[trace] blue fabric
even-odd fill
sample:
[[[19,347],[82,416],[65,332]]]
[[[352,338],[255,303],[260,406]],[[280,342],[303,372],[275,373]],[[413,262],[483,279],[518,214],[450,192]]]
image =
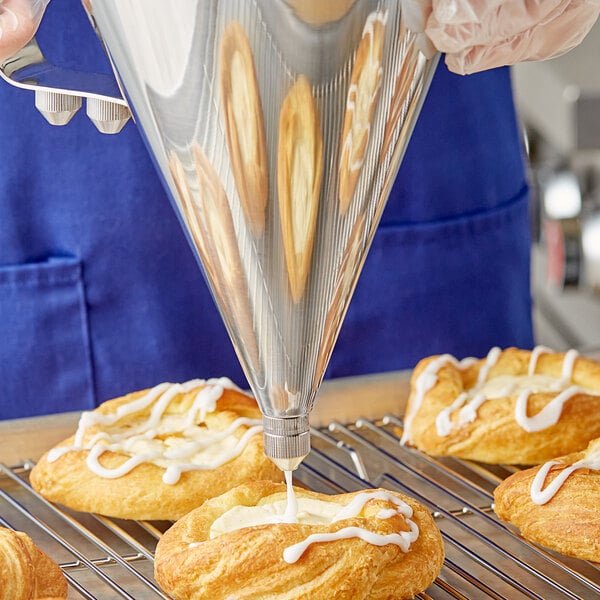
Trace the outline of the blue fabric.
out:
[[[0,351],[0,419],[88,408],[109,398],[166,381],[226,375],[244,387],[246,383],[228,337],[194,257],[133,123],[117,136],[100,135],[81,110],[66,128],[51,127],[35,110],[32,95],[7,85],[0,85]],[[450,351],[460,356],[485,354],[491,345],[532,346],[529,288],[528,194],[507,68],[465,78],[452,75],[441,64],[432,85],[346,319],[327,376],[349,375],[410,367],[426,354]],[[110,70],[78,0],[52,0],[42,24],[39,43],[51,60],[72,68]]]

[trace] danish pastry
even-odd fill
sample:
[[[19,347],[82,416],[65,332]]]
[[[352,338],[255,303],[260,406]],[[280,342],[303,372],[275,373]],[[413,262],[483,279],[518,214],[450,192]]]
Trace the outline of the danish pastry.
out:
[[[540,346],[531,351],[512,348],[503,350],[493,347],[485,359],[470,358],[459,361],[449,355],[430,357],[420,362],[413,372],[401,443],[410,444],[427,453],[436,456],[451,456],[489,463],[503,463],[531,465],[584,449],[590,440],[600,436],[600,364],[571,350],[566,353],[557,353]]]
[[[37,600],[66,599],[67,593],[67,581],[59,566],[34,544],[33,540],[25,533],[6,528],[0,527],[0,600]]]
[[[374,600],[386,598],[409,598],[428,587],[436,578],[442,567],[444,552],[441,535],[429,512],[414,500],[403,495],[379,489],[331,496],[295,488],[297,512],[289,510],[285,484],[254,482],[233,489],[221,496],[210,500],[181,519],[164,534],[157,545],[155,557],[155,577],[160,586],[175,599],[264,599],[269,598]]]
[[[255,237],[261,237],[265,223],[265,210],[268,199],[268,169],[263,114],[253,57],[249,42],[240,23],[235,20],[226,26],[222,36],[220,50],[220,84],[221,106],[225,127],[227,144],[236,186],[243,210],[251,231]]]
[[[261,414],[254,400],[241,392],[226,378],[215,380],[194,380],[181,384],[162,383],[150,389],[105,402],[93,411],[83,413],[76,433],[44,455],[32,470],[30,480],[33,487],[47,499],[79,511],[93,512],[117,518],[151,520],[175,520],[210,497],[218,495],[239,484],[253,479],[270,479],[281,481],[282,473],[264,454],[262,438]]]
[[[563,554],[600,563],[600,438],[591,441],[586,450],[568,455],[535,467],[515,473],[502,482],[494,491],[494,509],[497,515],[517,527],[525,538]]]
[[[291,291],[294,302],[299,302],[304,294],[311,262],[323,171],[323,145],[318,114],[309,82],[304,76],[300,76],[289,91],[281,107],[279,125],[277,175],[280,215],[285,257]]]
[[[383,71],[382,61],[385,26],[387,19],[387,11],[377,11],[370,14],[363,29],[362,37],[357,50],[349,88],[342,131],[339,173],[339,191],[340,213],[345,215],[352,199],[365,157],[371,129],[371,124],[379,95]]]

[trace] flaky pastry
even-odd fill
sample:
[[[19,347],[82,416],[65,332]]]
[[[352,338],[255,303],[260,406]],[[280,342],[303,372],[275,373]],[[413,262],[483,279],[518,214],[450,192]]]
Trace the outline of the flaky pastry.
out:
[[[32,539],[25,533],[6,528],[0,527],[0,600],[38,600],[65,599],[67,595],[67,581],[59,566],[34,544]]]
[[[181,384],[164,383],[150,389],[105,402],[93,411],[83,413],[76,434],[46,453],[32,470],[30,480],[34,488],[49,500],[77,510],[126,519],[175,520],[204,501],[246,481],[257,479],[282,480],[282,473],[264,454],[262,438],[261,414],[255,400],[241,392],[228,379],[194,380]]]
[[[464,359],[460,362],[448,354],[423,359],[416,367],[411,380],[411,391],[407,406],[402,441],[434,456],[452,456],[489,463],[504,463],[530,465],[584,449],[590,440],[600,436],[600,364],[575,352],[559,353],[538,346],[532,351],[510,348],[503,351],[494,347],[485,359]]]
[[[374,490],[330,496],[295,487],[295,493],[298,504],[297,521],[289,519],[285,485],[268,482],[256,482],[236,487],[222,496],[210,500],[181,519],[162,536],[155,550],[155,579],[175,600],[192,599],[310,599],[369,600],[410,598],[430,585],[441,571],[444,555],[441,534],[427,509],[412,499],[401,494],[384,490]]]
[[[600,437],[590,443],[585,451],[571,454],[538,466],[515,473],[502,482],[494,491],[494,509],[497,515],[517,527],[525,538],[563,554],[600,563]]]

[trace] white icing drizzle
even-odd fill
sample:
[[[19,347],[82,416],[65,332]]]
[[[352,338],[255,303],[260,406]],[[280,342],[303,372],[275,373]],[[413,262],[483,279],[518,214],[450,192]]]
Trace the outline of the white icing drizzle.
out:
[[[553,349],[540,345],[534,348],[531,353],[530,357],[530,361],[528,369],[528,375],[532,375],[535,374],[538,359],[541,354],[548,353],[553,353]]]
[[[554,352],[543,346],[537,346],[532,351],[526,377],[507,377],[501,389],[496,382],[502,381],[502,377],[494,378],[490,381],[496,385],[492,396],[486,385],[490,369],[496,364],[501,353],[501,349],[497,347],[492,348],[479,372],[476,385],[471,389],[463,392],[447,407],[436,416],[436,432],[441,437],[447,436],[456,428],[475,420],[480,406],[486,401],[504,397],[518,392],[515,409],[515,420],[525,431],[532,432],[544,430],[556,424],[560,419],[564,405],[569,399],[579,393],[591,394],[595,392],[570,384],[578,351],[571,349],[564,355],[560,378],[552,378],[535,374],[538,360],[541,354]],[[405,426],[401,441],[401,445],[410,440],[410,427],[415,415],[421,407],[425,394],[437,384],[437,373],[444,364],[450,363],[461,369],[477,359],[464,359],[460,362],[450,355],[442,355],[431,362],[417,378],[410,412],[405,419]],[[544,390],[558,393],[538,414],[528,417],[528,400],[531,394]],[[459,410],[458,420],[452,421],[452,415]],[[523,390],[524,385],[530,386]]]
[[[89,450],[86,460],[87,467],[97,475],[104,478],[121,478],[141,463],[150,462],[165,468],[163,483],[175,485],[185,471],[213,469],[230,461],[242,452],[251,438],[262,431],[261,420],[241,417],[234,420],[225,430],[215,431],[201,426],[205,421],[206,415],[215,411],[217,402],[226,388],[239,390],[228,378],[205,380],[195,379],[181,384],[161,383],[139,398],[119,406],[113,414],[106,415],[91,411],[84,412],[80,419],[73,446],[64,446],[53,449],[48,453],[48,461],[53,462],[71,450]],[[168,406],[176,395],[191,391],[201,386],[188,412],[179,416],[166,414]],[[99,459],[107,450],[129,455],[128,459],[118,467],[108,468],[101,465]],[[151,406],[150,416],[133,427],[118,427],[118,422],[125,417],[144,411]],[[84,444],[83,440],[87,430],[94,425],[113,426],[114,431],[100,431]],[[232,434],[241,426],[249,427],[239,439]]]
[[[528,401],[531,391],[527,390],[521,392],[517,398],[515,409],[515,420],[526,432],[534,432],[541,431],[556,424],[559,420],[561,416],[564,404],[571,398],[583,390],[576,386],[571,386],[554,397],[540,412],[528,418],[527,413]]]
[[[421,407],[425,394],[436,385],[438,380],[437,375],[440,368],[449,362],[458,368],[466,367],[477,360],[474,358],[466,358],[461,361],[449,354],[443,354],[432,360],[421,373],[415,382],[415,392],[412,399],[410,412],[405,415],[403,433],[400,442],[403,446],[410,441],[410,430],[414,417]]]
[[[600,470],[600,443],[597,443],[595,448],[588,453],[584,458],[568,466],[564,469],[555,477],[551,483],[544,488],[545,481],[552,466],[562,464],[558,461],[549,461],[541,466],[535,476],[530,489],[530,493],[532,501],[537,504],[542,505],[550,501],[562,486],[571,474],[576,470],[586,468],[594,470]]]
[[[377,534],[361,527],[348,527],[332,533],[310,535],[302,541],[285,549],[283,557],[289,563],[296,562],[310,545],[317,542],[328,542],[351,537],[356,537],[375,545],[395,544],[407,553],[411,544],[418,538],[419,532],[418,526],[411,519],[413,512],[411,507],[392,493],[382,490],[358,493],[346,506],[338,506],[334,499],[330,502],[300,497],[301,509],[298,513],[298,504],[292,484],[291,472],[285,472],[287,483],[287,505],[284,512],[280,501],[258,505],[254,507],[235,507],[219,517],[211,526],[210,538],[233,530],[255,525],[300,523],[327,524],[359,516],[367,502],[371,500],[383,500],[392,504],[394,508],[381,508],[374,517],[378,519],[389,519],[396,515],[403,515],[410,531],[383,535]]]
[[[359,538],[368,543],[374,545],[381,546],[392,544],[399,546],[403,552],[408,552],[411,543],[417,538],[419,533],[418,528],[414,522],[408,521],[411,529],[410,532],[402,532],[384,535],[374,533],[364,529],[356,527],[351,527],[345,528],[333,533],[328,533],[312,534],[302,541],[285,549],[283,556],[284,560],[288,563],[294,563],[298,560],[311,544],[315,543],[336,541],[342,539],[355,538]]]
[[[380,546],[391,544],[399,546],[403,552],[408,552],[411,544],[418,538],[419,532],[418,526],[411,519],[413,512],[410,506],[392,494],[384,491],[358,493],[348,505],[341,508],[332,520],[334,522],[358,516],[363,509],[366,503],[372,499],[377,499],[389,501],[395,505],[396,509],[382,509],[377,513],[376,518],[390,518],[395,514],[400,514],[404,516],[411,531],[383,535],[375,533],[363,528],[355,527],[342,528],[336,532],[328,533],[311,534],[303,541],[286,548],[283,555],[284,560],[289,563],[295,563],[312,543],[327,542],[356,537],[371,544]]]

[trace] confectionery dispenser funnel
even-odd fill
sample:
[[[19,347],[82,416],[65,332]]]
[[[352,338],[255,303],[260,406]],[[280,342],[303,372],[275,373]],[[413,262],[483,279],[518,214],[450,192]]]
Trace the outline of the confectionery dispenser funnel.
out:
[[[111,60],[121,95],[111,107],[130,111],[145,140],[199,262],[263,415],[265,452],[283,470],[294,470],[310,450],[309,417],[356,283],[435,68],[437,57],[427,58],[419,49],[419,37],[405,28],[398,0],[86,0],[82,1]],[[96,91],[81,95],[101,114],[106,107],[102,95]],[[128,117],[95,116],[115,133]],[[38,46],[32,43],[23,53],[42,65]],[[20,59],[8,63],[12,76],[15,81]],[[25,68],[21,88],[34,80]],[[56,111],[62,125],[71,113]],[[38,68],[41,77],[50,69]]]
[[[91,15],[112,60],[134,118],[143,134],[198,258],[250,385],[263,412],[265,451],[283,470],[295,469],[310,450],[309,417],[347,308],[431,77],[434,63],[419,51],[416,36],[405,29],[397,0],[338,0],[326,2],[295,0],[174,0],[91,0]]]

